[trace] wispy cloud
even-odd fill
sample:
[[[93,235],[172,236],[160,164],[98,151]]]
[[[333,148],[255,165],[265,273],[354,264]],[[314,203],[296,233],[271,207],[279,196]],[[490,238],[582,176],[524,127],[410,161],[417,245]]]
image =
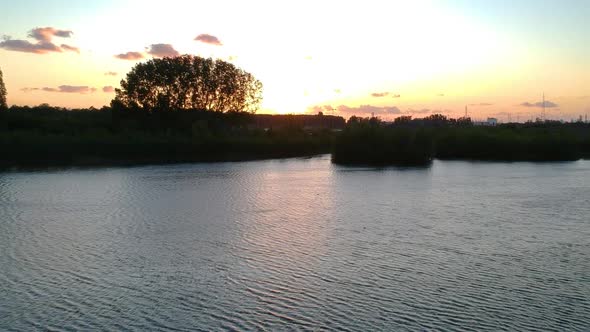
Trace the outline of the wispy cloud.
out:
[[[142,53],[138,52],[125,52],[127,53],[118,54],[114,56],[115,58],[123,60],[139,60],[144,58],[144,56]]]
[[[163,44],[159,43],[161,44],[153,44],[148,47],[146,51],[146,52],[154,57],[158,58],[171,57],[175,57],[180,55],[179,52],[175,50],[171,44]]]
[[[399,98],[402,96],[399,94],[397,94],[389,92],[373,92],[375,93],[371,93],[371,96],[375,98],[386,97],[386,96],[390,96],[393,98]]]
[[[103,92],[106,93],[113,93],[115,90],[113,86],[104,86],[102,89]]]
[[[309,108],[307,110],[313,113],[322,112],[334,112],[340,115],[347,116],[357,115],[358,116],[369,116],[373,114],[376,116],[384,116],[401,114],[403,113],[398,107],[394,106],[382,106],[384,107],[369,105],[361,105],[357,107],[353,107],[345,105],[340,105],[336,107],[329,105],[317,105]]]
[[[317,105],[308,108],[308,112],[315,114],[319,113],[320,112],[332,112],[336,110],[330,105]]]
[[[0,48],[7,50],[21,52],[39,54],[43,54],[53,52],[61,52],[61,49],[57,45],[50,43],[38,43],[34,44],[28,41],[24,40],[4,39],[0,44]]]
[[[65,44],[58,45],[52,42],[54,37],[69,38],[74,33],[69,30],[61,30],[50,27],[43,28],[35,28],[29,32],[28,37],[35,39],[35,44],[27,40],[17,39],[13,39],[8,36],[3,37],[3,39],[0,43],[0,48],[11,51],[39,54],[70,52],[80,53],[79,48]]]
[[[338,113],[342,114],[355,115],[372,115],[370,114],[379,115],[391,115],[402,114],[402,111],[398,107],[394,106],[386,106],[382,107],[370,105],[361,105],[357,107],[351,107],[344,105],[339,105],[336,109]]]
[[[65,44],[61,44],[61,48],[66,51],[74,52],[79,54],[80,52],[79,48]]]
[[[107,71],[109,72],[105,72],[104,75],[107,76],[117,76],[118,74],[117,72],[111,71]]]
[[[62,85],[58,87],[58,92],[69,93],[82,93],[80,94],[91,93],[96,92],[97,89],[92,87],[84,86],[83,86]]]
[[[478,107],[479,106],[483,107],[487,106],[491,106],[495,104],[489,103],[485,103],[485,102],[483,103],[477,103],[469,104],[468,106]]]
[[[56,29],[52,27],[46,27],[42,28],[38,28],[32,29],[27,36],[41,42],[49,42],[55,37],[70,38],[73,34],[73,32],[69,30],[64,30]]]
[[[84,94],[93,93],[97,91],[97,89],[93,87],[85,86],[60,85],[58,88],[48,87],[36,88],[26,87],[21,89],[21,91],[25,92],[42,91],[46,92],[69,93],[73,93]]]
[[[20,91],[22,91],[26,93],[30,93],[31,92],[40,90],[39,88],[35,88],[25,87],[26,88],[21,88]]]
[[[433,111],[429,109],[410,109],[405,113],[410,114],[425,114],[432,113]]]
[[[545,101],[544,104],[541,100],[541,102],[529,103],[531,102],[524,102],[519,105],[519,106],[528,107],[535,107],[542,108],[543,106],[546,108],[553,108],[558,107],[558,104],[554,103],[550,101]]]
[[[208,34],[201,34],[194,38],[196,39],[193,40],[208,44],[219,46],[223,45],[222,44],[219,39],[215,36]]]

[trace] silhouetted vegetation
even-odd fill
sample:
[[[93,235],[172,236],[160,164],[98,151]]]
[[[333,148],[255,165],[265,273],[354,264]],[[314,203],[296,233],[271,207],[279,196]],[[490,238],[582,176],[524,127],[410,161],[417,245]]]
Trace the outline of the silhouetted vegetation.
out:
[[[545,122],[541,123],[509,124],[494,126],[475,126],[469,118],[448,119],[444,116],[435,114],[425,118],[415,119],[406,116],[398,118],[392,123],[385,124],[374,118],[350,118],[342,135],[337,138],[332,158],[334,162],[345,164],[426,164],[433,158],[444,159],[461,159],[511,161],[558,161],[575,160],[590,156],[590,125],[582,123]]]
[[[338,136],[334,145],[332,157],[333,162],[340,164],[352,164],[385,165],[389,164],[404,165],[420,165],[428,163],[432,160],[433,141],[430,133],[424,129],[408,128],[401,128],[393,130],[383,125],[378,118],[358,118],[353,116],[349,119],[346,129]]]
[[[261,100],[262,84],[250,74],[232,64],[219,59],[215,60],[189,55],[158,59],[153,59],[136,65],[121,82],[121,89],[116,89],[116,97],[112,103],[113,107],[147,112],[189,110],[196,109],[223,112],[252,112],[256,110]]]
[[[257,115],[245,112],[234,112],[224,113],[199,110],[169,111],[147,111],[109,108],[68,110],[47,105],[42,105],[35,107],[11,107],[6,111],[0,113],[0,148],[3,152],[0,161],[2,167],[25,166],[122,164],[241,160],[303,156],[330,152],[334,134],[328,127],[339,122],[344,126],[344,119],[339,117],[302,115]],[[316,126],[310,127],[306,125],[314,122]],[[262,117],[263,121],[256,121],[257,117]]]
[[[254,111],[260,103],[262,84],[250,74],[224,61],[186,55],[172,58],[154,59],[136,65],[123,80],[110,107],[100,109],[79,109],[69,110],[53,107],[46,104],[35,107],[12,107],[0,113],[0,147],[3,152],[0,165],[5,167],[24,166],[136,163],[157,163],[199,161],[214,161],[303,156],[329,152],[334,135],[331,129],[344,127],[344,118],[334,116],[288,115],[283,116],[255,115]]]
[[[110,107],[68,110],[44,104],[36,107],[6,107],[6,92],[0,75],[0,146],[2,153],[0,163],[2,167],[95,164],[125,164],[239,160],[301,156],[332,152],[333,161],[340,164],[403,165],[426,165],[434,158],[520,161],[572,160],[590,156],[590,126],[584,123],[566,124],[550,122],[488,126],[475,126],[469,118],[450,119],[438,113],[418,120],[404,115],[387,124],[376,118],[351,117],[345,125],[343,117],[322,115],[256,115],[253,111],[260,101],[261,85],[252,75],[226,62],[186,55],[174,58],[155,59],[136,65],[123,81]]]
[[[1,68],[0,69],[0,111],[7,109],[7,92],[3,79],[3,74]]]

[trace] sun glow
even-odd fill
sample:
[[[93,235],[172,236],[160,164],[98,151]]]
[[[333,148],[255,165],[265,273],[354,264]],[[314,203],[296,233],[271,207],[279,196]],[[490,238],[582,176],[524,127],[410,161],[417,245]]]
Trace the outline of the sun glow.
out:
[[[166,44],[181,54],[191,54],[228,60],[257,77],[264,84],[264,98],[260,112],[303,113],[318,105],[396,107],[406,111],[410,109],[448,109],[463,113],[465,104],[493,98],[503,107],[495,107],[496,111],[504,111],[538,95],[543,90],[557,95],[582,96],[590,94],[585,87],[590,86],[590,65],[575,46],[568,52],[547,48],[539,52],[540,39],[534,45],[522,39],[524,32],[511,30],[500,22],[473,15],[473,10],[445,1],[386,1],[342,2],[305,0],[294,2],[249,1],[245,2],[226,0],[213,2],[170,0],[164,7],[148,1],[129,0],[113,3],[95,4],[91,11],[77,5],[77,15],[44,18],[46,24],[27,17],[2,28],[1,32],[18,39],[27,39],[27,31],[41,24],[74,31],[66,43],[80,48],[80,53],[26,54],[0,49],[0,59],[8,91],[9,103],[22,104],[48,103],[70,107],[100,106],[109,104],[113,94],[101,92],[103,87],[116,86],[137,61],[116,60],[113,55],[137,51],[148,59],[147,48],[154,44]],[[90,86],[98,92],[83,95],[45,92],[26,88],[57,87],[61,85]],[[220,38],[219,46],[194,40],[198,34],[208,34]],[[568,104],[572,110],[588,108],[579,101]],[[103,75],[113,71],[117,75]]]

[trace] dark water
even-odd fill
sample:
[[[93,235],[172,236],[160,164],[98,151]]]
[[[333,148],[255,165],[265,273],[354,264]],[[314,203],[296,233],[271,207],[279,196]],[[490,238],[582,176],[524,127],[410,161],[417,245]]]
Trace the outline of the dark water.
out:
[[[0,173],[0,331],[58,330],[87,330],[132,331],[159,330],[339,330],[344,331],[411,330],[415,331],[490,330],[590,331],[590,161],[567,163],[499,163],[435,162],[430,169],[387,169],[345,168],[331,165],[327,157],[302,160],[273,161],[12,173]]]

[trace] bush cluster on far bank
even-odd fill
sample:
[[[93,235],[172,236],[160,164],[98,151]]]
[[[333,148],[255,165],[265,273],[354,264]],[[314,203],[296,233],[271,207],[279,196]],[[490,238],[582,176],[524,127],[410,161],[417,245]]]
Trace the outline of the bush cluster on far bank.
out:
[[[502,161],[568,161],[590,156],[590,125],[582,123],[563,123],[556,122],[513,124],[494,126],[474,126],[468,118],[448,119],[441,115],[433,115],[420,119],[412,119],[406,116],[392,123],[386,124],[375,118],[361,118],[353,117],[348,121],[346,129],[335,141],[332,158],[338,164],[403,165],[427,164],[433,159],[452,159]]]

